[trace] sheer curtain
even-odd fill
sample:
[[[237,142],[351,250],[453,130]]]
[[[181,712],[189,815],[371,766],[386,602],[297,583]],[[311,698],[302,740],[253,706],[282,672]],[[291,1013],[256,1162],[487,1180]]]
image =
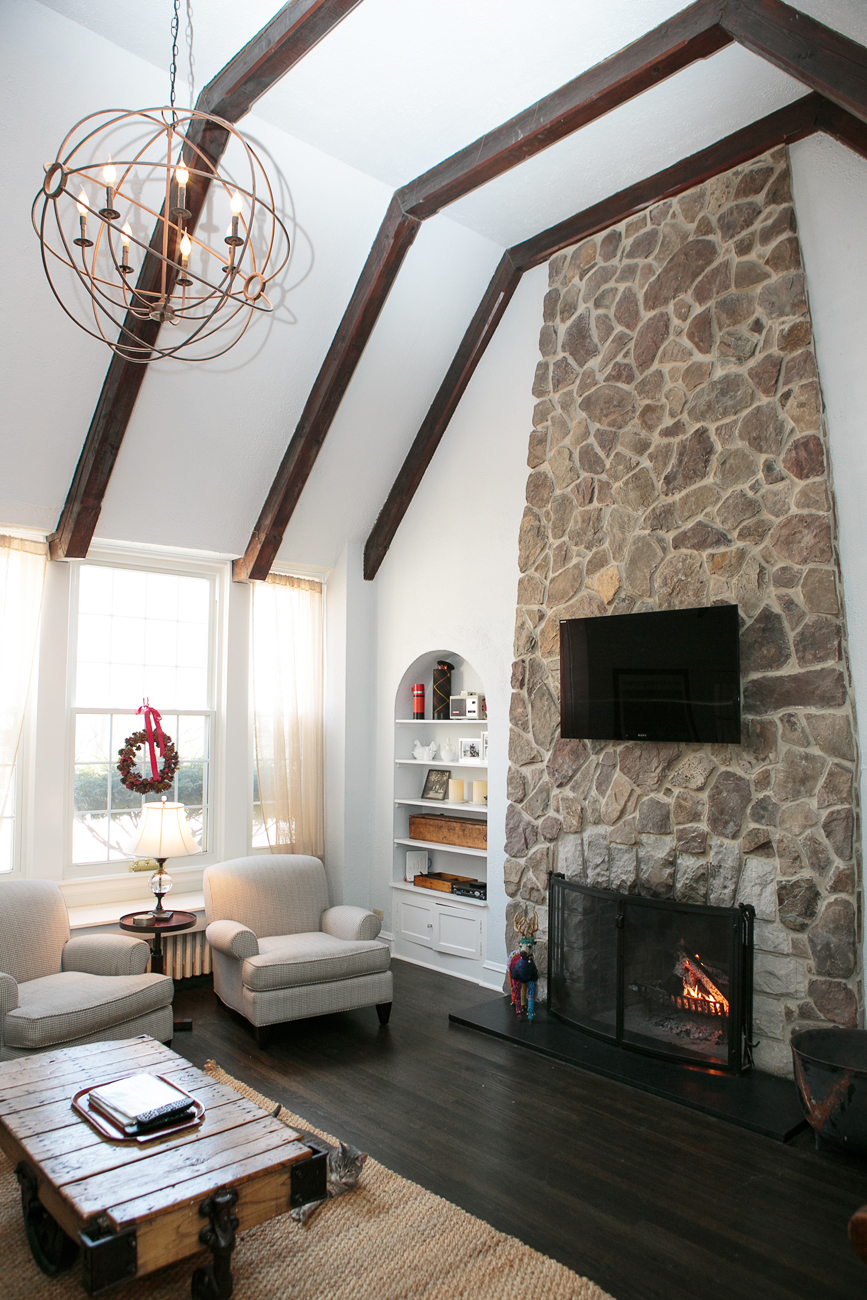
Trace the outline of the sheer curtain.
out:
[[[31,675],[37,638],[47,558],[47,544],[0,534],[0,818],[6,813],[23,725],[26,701]]]
[[[321,855],[324,849],[323,746],[323,646],[322,585],[316,581],[273,573],[266,581],[253,586],[252,651],[252,682],[255,754],[260,798],[270,851]]]

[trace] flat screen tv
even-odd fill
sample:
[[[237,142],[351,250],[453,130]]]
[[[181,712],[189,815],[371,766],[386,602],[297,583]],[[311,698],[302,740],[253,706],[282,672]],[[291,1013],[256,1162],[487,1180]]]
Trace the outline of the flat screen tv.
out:
[[[561,734],[563,738],[741,743],[739,632],[737,605],[711,607],[563,620],[560,625],[561,665]]]

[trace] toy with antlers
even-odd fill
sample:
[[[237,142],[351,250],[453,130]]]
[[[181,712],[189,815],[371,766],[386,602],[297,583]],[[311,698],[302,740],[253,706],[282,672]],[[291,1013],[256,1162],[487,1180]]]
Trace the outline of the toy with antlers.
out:
[[[528,1020],[532,1021],[535,1016],[535,998],[538,973],[534,958],[535,936],[539,928],[538,916],[535,910],[531,920],[526,914],[515,918],[514,927],[520,937],[519,948],[509,955],[508,966],[512,1001],[519,1020],[525,1012]]]

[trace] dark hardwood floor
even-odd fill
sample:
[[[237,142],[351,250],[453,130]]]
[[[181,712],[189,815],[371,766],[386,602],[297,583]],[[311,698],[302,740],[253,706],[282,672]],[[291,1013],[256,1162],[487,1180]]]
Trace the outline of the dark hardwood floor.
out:
[[[223,1068],[322,1128],[363,1148],[385,1165],[596,1281],[618,1300],[859,1300],[867,1296],[867,1269],[848,1245],[848,1217],[867,1200],[867,1160],[815,1150],[809,1133],[787,1146],[450,1023],[447,1012],[495,996],[471,984],[396,961],[394,1006],[389,1026],[380,1028],[374,1008],[278,1026],[267,1049],[260,1052],[245,1021],[219,1004],[209,987],[178,988],[174,1012],[195,1017],[193,1033],[176,1035],[173,1048],[198,1066],[213,1057]]]

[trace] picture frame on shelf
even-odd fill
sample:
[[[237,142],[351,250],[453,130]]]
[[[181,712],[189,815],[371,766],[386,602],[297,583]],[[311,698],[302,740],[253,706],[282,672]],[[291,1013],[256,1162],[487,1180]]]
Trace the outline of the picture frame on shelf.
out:
[[[487,732],[483,732],[480,737],[481,745],[481,759],[483,763],[487,763],[488,753],[488,736]]]
[[[482,742],[480,737],[474,737],[470,738],[459,738],[458,742],[460,759],[460,763],[482,763]]]
[[[451,770],[437,768],[428,770],[421,796],[421,798],[437,801],[446,801]]]

